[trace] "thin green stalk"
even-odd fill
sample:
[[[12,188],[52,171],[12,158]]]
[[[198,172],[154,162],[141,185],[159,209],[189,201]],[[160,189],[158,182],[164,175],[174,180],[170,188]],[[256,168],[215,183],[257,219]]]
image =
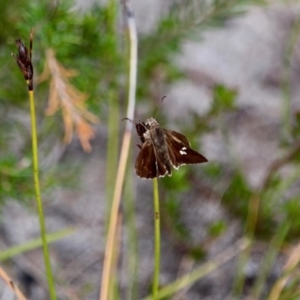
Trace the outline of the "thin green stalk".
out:
[[[291,137],[292,117],[292,108],[291,104],[292,100],[291,93],[291,76],[292,66],[291,62],[293,58],[293,55],[296,50],[300,29],[300,20],[297,20],[291,30],[290,34],[288,38],[287,45],[285,51],[284,66],[282,82],[283,103],[282,112],[282,131],[281,133],[283,142],[289,141]]]
[[[35,109],[34,98],[34,94],[33,90],[29,90],[30,106],[31,119],[32,141],[33,168],[34,176],[34,183],[36,196],[36,200],[39,218],[41,239],[42,239],[44,259],[49,291],[50,295],[50,299],[53,300],[57,299],[56,294],[53,275],[51,267],[50,258],[48,249],[48,245],[46,235],[46,230],[44,214],[43,210],[43,206],[40,191],[39,175],[38,152],[38,147],[36,125]]]
[[[125,299],[138,299],[137,271],[138,269],[138,246],[137,239],[138,241],[137,232],[135,209],[134,193],[133,182],[133,174],[131,169],[127,169],[126,180],[124,190],[124,202],[123,200],[124,221],[126,229],[126,236],[128,236],[128,247],[126,247],[126,257],[125,261],[127,273],[128,280],[127,285],[127,290]],[[130,158],[127,164],[132,165],[131,159]]]
[[[115,180],[118,160],[119,138],[119,128],[117,120],[119,120],[119,108],[118,93],[115,82],[113,80],[110,83],[110,88],[108,100],[108,139],[107,148],[106,171],[106,203],[107,215],[108,216],[111,208],[111,200],[113,196],[113,188],[114,188],[112,184]],[[116,0],[109,0],[106,7],[107,21],[107,35],[110,36],[111,44],[111,55],[117,57],[119,56],[118,50],[117,37],[116,27],[117,21],[117,9],[118,5]],[[108,217],[107,217],[106,224],[106,228],[108,225]]]
[[[106,172],[106,231],[109,223],[109,213],[111,210],[111,200],[113,196],[114,189],[113,183],[116,177],[116,172],[118,164],[118,156],[119,134],[119,128],[118,124],[115,120],[119,120],[119,105],[117,97],[115,91],[110,91],[109,95],[108,120],[108,138],[107,149]],[[114,297],[117,292],[118,281],[116,277],[112,275],[109,293],[109,299],[119,299]],[[115,256],[113,259],[117,259]]]
[[[268,273],[270,272],[271,268],[274,263],[279,252],[284,242],[284,240],[287,234],[290,227],[290,226],[289,222],[281,227],[280,227],[278,231],[272,240],[271,240],[269,249],[265,256],[265,258],[260,269],[259,275],[257,279],[256,283],[251,294],[253,296],[249,298],[256,299],[262,299],[261,295],[266,282]]]
[[[118,157],[119,135],[119,128],[118,124],[115,120],[119,120],[119,105],[117,97],[115,91],[110,91],[109,95],[108,119],[108,137],[107,148],[106,171],[106,204],[107,214],[108,216],[111,209],[111,201],[113,194],[113,189],[114,187],[112,183],[115,181],[116,175]],[[108,219],[106,222],[106,226],[108,226]]]
[[[158,299],[157,297],[159,285],[160,262],[160,215],[159,200],[158,183],[158,179],[154,177],[153,182],[153,190],[154,212],[154,227],[155,235],[154,256],[154,265],[153,286],[153,298],[154,300]]]
[[[300,260],[300,243],[298,243],[290,250],[288,255],[287,260],[282,270],[282,275],[273,286],[267,299],[269,300],[286,299],[292,299],[291,297],[289,298],[284,297],[283,294],[289,293],[289,291],[295,291],[295,289],[293,285],[293,281],[296,285],[300,281],[299,279],[298,268]]]
[[[249,204],[247,220],[245,231],[245,232],[251,243],[251,245],[254,239],[255,230],[259,208],[260,202],[260,197],[261,197],[260,193],[256,193],[249,199]],[[237,269],[235,280],[233,286],[233,295],[238,298],[241,296],[244,285],[245,279],[244,269],[248,261],[250,256],[251,249],[250,246],[247,250],[242,253],[239,259]]]
[[[121,243],[122,230],[123,230],[122,226],[123,222],[123,212],[119,211],[117,218],[116,235],[115,233],[114,240],[114,246],[113,250],[114,252],[112,256],[112,268],[111,281],[109,287],[108,295],[108,299],[121,299],[119,287],[119,283],[118,281],[119,279],[117,275],[118,273],[118,269],[117,269]]]
[[[38,238],[29,241],[20,245],[15,246],[8,249],[0,253],[0,261],[3,261],[25,252],[33,250],[42,246],[42,239]],[[74,232],[74,228],[69,228],[63,230],[51,233],[47,235],[47,239],[48,243],[51,243],[59,240],[67,236],[68,236]]]
[[[285,275],[284,284],[280,290],[278,294],[269,295],[268,300],[278,300],[276,299],[284,300],[299,299],[300,293],[299,285],[300,279],[300,275],[298,270],[299,264],[299,262],[296,267],[290,272],[289,272]]]
[[[117,86],[113,78],[110,83],[110,87],[108,105],[108,135],[106,169],[106,221],[105,226],[107,231],[109,222],[109,218],[114,190],[113,182],[115,182],[116,174],[118,165],[119,133],[119,127],[116,120],[119,120],[119,109],[118,92],[115,87]],[[111,47],[110,54],[116,58],[119,56],[118,50],[116,26],[117,22],[117,0],[109,0],[106,7],[107,21],[107,34],[110,38],[111,42]],[[118,259],[118,255],[119,251],[114,250],[114,254],[112,258],[113,261],[112,266],[113,271],[112,274],[108,294],[108,299],[119,299],[118,292],[118,280],[115,269]],[[116,235],[116,239],[114,243],[118,242],[119,235]]]
[[[40,191],[39,176],[38,153],[38,149],[37,134],[36,125],[35,108],[33,86],[33,76],[34,72],[32,62],[33,31],[32,27],[30,35],[30,44],[29,51],[20,39],[15,40],[18,50],[16,55],[12,54],[16,61],[16,62],[26,81],[28,89],[30,102],[31,125],[32,137],[32,149],[33,163],[34,183],[36,196],[36,200],[39,218],[40,227],[40,231],[43,247],[44,260],[50,296],[51,300],[56,300],[56,294],[50,260],[47,241],[46,232],[45,222],[43,210],[43,206]]]
[[[157,296],[157,300],[162,299],[169,297],[177,292],[182,289],[190,286],[196,281],[208,274],[227,262],[235,256],[249,247],[250,242],[247,238],[243,238],[234,245],[230,247],[223,252],[218,255],[212,260],[205,263],[198,268],[176,280],[172,283],[164,287],[158,292]],[[153,296],[148,296],[142,300],[153,300]]]

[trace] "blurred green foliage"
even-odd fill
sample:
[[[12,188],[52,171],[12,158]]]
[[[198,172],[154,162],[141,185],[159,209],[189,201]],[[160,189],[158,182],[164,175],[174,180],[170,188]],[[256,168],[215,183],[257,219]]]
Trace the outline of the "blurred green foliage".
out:
[[[237,95],[237,91],[230,89],[229,89],[225,86],[220,84],[216,84],[213,90],[213,100],[214,100],[210,110],[210,114],[214,116],[217,114],[221,113],[225,113],[229,111],[231,111],[235,109],[235,100]]]
[[[218,237],[222,235],[226,229],[226,224],[224,223],[225,222],[220,220],[216,221],[212,224],[209,226],[208,231],[209,235],[213,237]]]
[[[23,197],[23,195],[33,195],[34,190],[33,190],[31,174],[33,173],[30,167],[30,162],[25,162],[24,160],[23,167],[21,163],[18,163],[15,157],[11,155],[7,155],[6,157],[2,157],[0,161],[0,183],[1,181],[0,189],[0,206],[4,200],[1,196],[3,195],[18,199]]]
[[[230,207],[230,211],[236,216],[240,217],[242,220],[246,221],[248,212],[249,202],[252,192],[250,188],[245,180],[244,175],[237,173],[231,177],[231,182],[223,195],[222,199],[224,206]]]

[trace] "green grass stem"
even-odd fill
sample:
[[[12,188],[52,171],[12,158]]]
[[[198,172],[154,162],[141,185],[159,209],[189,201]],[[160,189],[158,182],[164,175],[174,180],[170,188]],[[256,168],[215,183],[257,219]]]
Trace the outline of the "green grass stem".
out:
[[[126,269],[128,281],[127,284],[127,290],[125,299],[138,299],[138,280],[137,276],[138,266],[138,240],[136,219],[135,208],[134,186],[133,181],[133,173],[131,169],[127,169],[126,180],[124,190],[124,201],[123,203],[124,219],[126,234],[128,237],[128,247],[126,247]],[[129,158],[128,164],[132,165],[131,159]]]
[[[155,300],[159,298],[157,298],[159,285],[160,263],[160,258],[161,260],[160,253],[160,211],[159,198],[158,183],[158,179],[154,177],[153,182],[153,191],[154,213],[154,230],[155,234],[154,253],[154,264],[153,285],[153,299]]]
[[[111,183],[115,182],[118,158],[119,140],[119,124],[115,121],[119,119],[119,105],[116,93],[114,90],[109,93],[108,122],[108,138],[107,147],[106,170],[106,204],[107,214],[108,216],[111,209],[111,200],[113,196],[114,185]],[[106,223],[108,227],[108,219]]]
[[[262,295],[267,279],[268,274],[271,270],[272,266],[275,262],[277,256],[280,251],[281,247],[282,247],[287,234],[290,227],[290,223],[287,223],[282,225],[276,233],[273,239],[271,240],[270,244],[269,249],[265,255],[265,258],[262,263],[261,266],[258,278],[257,278],[255,286],[254,286],[251,299],[262,299],[266,297],[265,295]]]
[[[260,205],[260,197],[261,197],[260,193],[254,193],[249,200],[249,205],[246,225],[245,229],[245,233],[248,238],[251,244],[253,243],[258,214]],[[233,286],[233,295],[238,298],[241,297],[244,285],[245,279],[245,274],[244,269],[249,259],[251,251],[251,246],[245,251],[243,252],[240,257],[238,262],[236,275],[235,280]]]
[[[285,51],[284,64],[282,83],[281,87],[282,87],[283,98],[282,117],[282,127],[281,125],[282,131],[281,133],[282,137],[282,141],[289,142],[291,138],[291,132],[293,116],[292,115],[292,99],[291,95],[292,69],[293,65],[292,64],[293,56],[298,54],[294,53],[297,51],[298,39],[300,31],[300,21],[297,19],[292,27],[287,43]]]
[[[106,246],[103,266],[101,283],[100,300],[109,300],[109,293],[112,273],[114,273],[112,269],[113,265],[114,242],[114,238],[116,234],[118,215],[121,199],[123,185],[125,176],[126,168],[131,140],[132,123],[127,121],[122,143],[120,156],[114,190],[110,215]],[[130,56],[129,79],[129,89],[127,113],[127,118],[133,120],[135,105],[137,70],[137,47],[138,43],[135,22],[130,5],[130,1],[123,1],[124,6],[128,23],[130,46]]]
[[[46,273],[50,297],[51,300],[57,299],[56,294],[53,275],[51,267],[48,245],[46,234],[45,217],[44,219],[43,205],[41,197],[40,189],[39,176],[38,148],[35,111],[34,92],[29,89],[30,108],[31,118],[32,142],[33,169],[34,177],[34,184],[35,188],[36,200],[37,207],[39,219],[41,240],[42,240],[44,260]]]
[[[157,295],[157,300],[162,299],[169,297],[177,292],[182,289],[190,286],[196,281],[202,278],[206,275],[215,270],[241,252],[246,250],[249,247],[250,243],[249,239],[245,238],[239,240],[236,244],[230,247],[223,252],[218,255],[213,259],[205,263],[201,266],[193,271],[187,274],[176,280],[172,283],[160,289]],[[152,296],[148,296],[142,300],[153,300]]]
[[[25,243],[10,248],[0,253],[0,261],[3,261],[8,259],[25,252],[30,251],[42,246],[42,242],[41,238],[37,238]],[[74,232],[74,228],[68,228],[63,230],[48,234],[47,235],[47,242],[49,243],[57,241],[67,236],[68,236]]]

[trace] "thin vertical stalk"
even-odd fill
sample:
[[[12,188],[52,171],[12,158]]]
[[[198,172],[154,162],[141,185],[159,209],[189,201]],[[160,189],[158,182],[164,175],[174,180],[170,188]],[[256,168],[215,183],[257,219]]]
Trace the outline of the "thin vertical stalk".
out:
[[[289,251],[288,258],[282,270],[282,275],[277,281],[274,285],[267,299],[269,300],[273,300],[282,299],[283,297],[282,292],[283,294],[284,289],[291,279],[295,280],[296,283],[299,282],[298,267],[300,260],[300,243],[296,245]],[[287,289],[287,291],[291,291],[291,286]]]
[[[285,238],[288,233],[290,227],[290,223],[287,223],[282,225],[276,233],[273,239],[271,240],[268,252],[267,252],[263,261],[261,264],[260,271],[254,287],[250,298],[255,299],[261,299],[266,297],[263,295],[263,290],[267,281],[267,277],[272,267],[274,263],[275,265],[276,258],[280,251],[283,245],[284,241]]]
[[[116,177],[119,143],[119,128],[118,124],[115,120],[119,120],[119,109],[118,92],[115,87],[116,85],[113,79],[110,83],[110,89],[108,99],[108,140],[107,144],[106,165],[106,217],[106,230],[108,226],[108,219],[109,213],[111,209],[111,200],[113,196],[113,188],[112,182],[114,182]],[[117,0],[109,0],[106,7],[107,21],[107,35],[110,36],[111,42],[111,55],[117,57],[119,56],[117,45],[116,19],[117,17]]]
[[[33,170],[36,200],[39,218],[41,239],[42,240],[44,259],[45,267],[47,278],[50,296],[51,300],[56,300],[56,294],[50,260],[47,241],[46,234],[45,218],[44,217],[43,206],[40,191],[39,175],[38,152],[37,132],[36,127],[35,105],[34,101],[33,82],[33,77],[34,71],[32,63],[33,30],[32,27],[30,35],[30,46],[29,51],[20,39],[17,39],[16,42],[18,49],[16,56],[12,53],[12,55],[15,59],[18,66],[23,75],[27,85],[29,94],[30,104],[31,123],[32,141]]]
[[[215,270],[243,251],[244,251],[249,247],[250,243],[247,238],[243,238],[238,241],[233,245],[228,248],[224,251],[216,256],[211,260],[205,263],[191,272],[190,272],[166,286],[160,289],[157,296],[157,300],[162,299],[166,299],[180,290],[184,288],[190,287],[193,283],[202,278],[211,272]],[[143,298],[143,300],[153,300],[153,295]]]
[[[100,298],[102,300],[108,300],[110,281],[112,273],[112,264],[114,249],[114,239],[116,232],[117,222],[122,190],[128,157],[131,138],[131,134],[132,126],[131,122],[127,122],[125,132],[123,138],[119,163],[118,167],[116,180],[112,203],[107,240],[106,245],[101,285]],[[129,80],[129,98],[127,112],[127,118],[133,119],[135,104],[137,69],[137,37],[135,23],[132,11],[128,0],[123,2],[128,22],[130,45],[130,57]]]
[[[112,90],[109,94],[108,106],[108,140],[107,144],[106,165],[106,212],[105,229],[107,230],[109,222],[109,213],[111,210],[111,200],[113,196],[113,189],[114,187],[112,183],[114,182],[116,177],[118,156],[119,134],[119,128],[118,124],[115,120],[119,120],[119,104],[116,96],[116,92]],[[113,293],[117,290],[115,288],[118,284],[117,280],[112,273],[109,295],[109,299],[116,299]],[[117,255],[115,252],[112,259],[113,261],[113,269],[116,264],[117,259]],[[118,236],[117,236],[114,243],[116,244]]]
[[[249,200],[249,204],[247,220],[245,231],[246,234],[249,239],[251,246],[253,241],[255,232],[255,228],[257,223],[258,214],[259,210],[261,194],[258,192],[253,194]],[[237,274],[233,286],[233,294],[236,298],[241,296],[244,285],[245,279],[245,275],[243,270],[249,259],[251,251],[251,247],[248,247],[247,250],[242,253],[239,259],[237,268],[238,268]]]
[[[282,91],[284,100],[282,110],[282,124],[281,129],[282,140],[286,142],[291,139],[292,116],[291,101],[292,103],[291,94],[291,76],[292,66],[291,62],[293,58],[293,55],[295,51],[295,48],[299,39],[300,25],[300,20],[297,20],[291,30],[290,34],[288,38],[286,49],[285,48],[284,66],[282,82]]]
[[[121,299],[119,290],[118,289],[118,283],[117,270],[118,260],[121,244],[122,227],[123,219],[123,215],[121,211],[119,211],[118,216],[116,230],[116,234],[114,238],[114,252],[112,258],[112,271],[111,282],[109,288],[109,299]]]
[[[30,107],[31,119],[32,141],[33,168],[34,178],[34,183],[36,196],[36,200],[39,218],[41,239],[42,239],[43,250],[45,266],[47,277],[49,291],[50,295],[50,299],[53,300],[57,299],[56,294],[53,275],[51,267],[50,259],[46,235],[46,230],[45,221],[41,196],[40,190],[39,175],[38,152],[38,147],[36,126],[35,107],[34,98],[34,94],[33,90],[29,90]]]
[[[128,245],[126,248],[126,259],[124,260],[126,272],[128,280],[127,283],[127,291],[125,299],[138,299],[137,273],[138,267],[138,249],[137,238],[135,207],[134,197],[133,180],[132,170],[127,170],[126,179],[124,190],[124,203],[123,207],[124,213],[124,220],[126,228],[126,234],[128,237]],[[132,165],[131,159],[127,162]]]
[[[108,110],[108,140],[107,144],[106,165],[106,208],[108,213],[111,209],[111,200],[113,196],[113,187],[112,183],[115,181],[116,175],[118,155],[119,137],[119,128],[118,124],[115,120],[119,120],[119,104],[117,100],[116,92],[111,90],[109,94],[108,105],[109,105]],[[108,226],[108,218],[105,225]],[[109,213],[106,214],[109,215]]]
[[[160,262],[160,213],[159,200],[158,183],[158,179],[154,177],[153,182],[153,190],[154,212],[154,228],[155,235],[154,256],[154,266],[153,287],[153,299],[156,300],[158,292],[159,284]]]

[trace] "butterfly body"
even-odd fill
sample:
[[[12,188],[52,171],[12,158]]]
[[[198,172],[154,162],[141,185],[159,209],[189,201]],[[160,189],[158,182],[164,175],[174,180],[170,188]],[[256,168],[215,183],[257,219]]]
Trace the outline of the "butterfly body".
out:
[[[143,145],[139,145],[140,151],[135,164],[135,169],[138,176],[142,178],[148,178],[163,177],[166,175],[172,176],[172,167],[178,169],[181,165],[202,163],[207,162],[207,159],[199,153],[191,148],[189,142],[185,136],[177,132],[161,128],[158,122],[154,118],[150,118],[143,122],[136,123],[136,129]]]

